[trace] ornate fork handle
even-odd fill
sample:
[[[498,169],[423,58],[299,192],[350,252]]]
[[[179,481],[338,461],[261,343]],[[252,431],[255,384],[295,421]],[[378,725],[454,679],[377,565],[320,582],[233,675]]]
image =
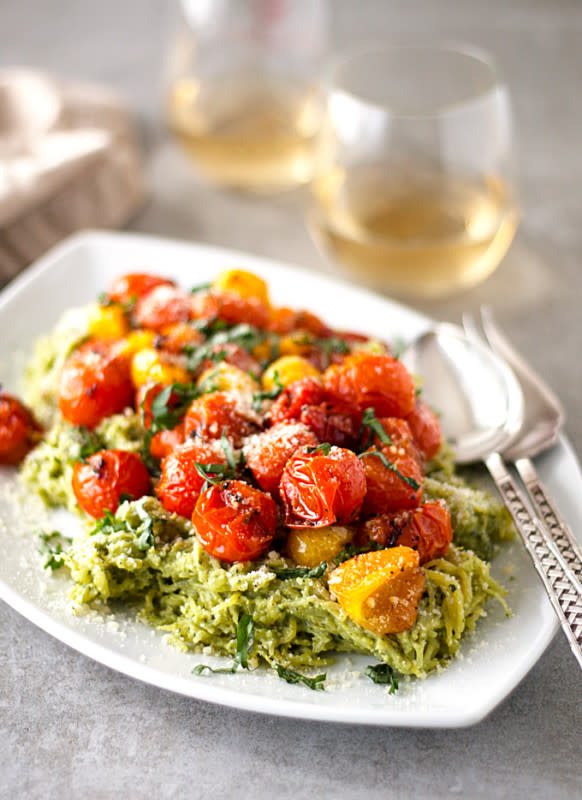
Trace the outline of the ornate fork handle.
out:
[[[532,462],[527,458],[521,458],[514,462],[516,468],[540,517],[544,522],[564,560],[573,573],[578,584],[578,590],[582,595],[582,554],[570,530],[558,511],[539,478]]]
[[[537,523],[530,513],[517,485],[498,453],[493,453],[484,461],[496,484],[524,542],[526,548],[540,577],[569,642],[572,651],[582,668],[582,597],[578,592],[553,551],[550,542],[541,525]]]

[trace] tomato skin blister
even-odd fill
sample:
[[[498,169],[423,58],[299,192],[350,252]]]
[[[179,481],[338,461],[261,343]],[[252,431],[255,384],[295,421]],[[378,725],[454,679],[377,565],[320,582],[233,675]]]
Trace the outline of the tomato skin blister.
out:
[[[151,493],[151,480],[148,472],[138,455],[127,450],[99,450],[84,461],[76,462],[73,473],[72,485],[75,496],[79,505],[86,513],[95,518],[102,518],[107,510],[114,514],[123,498],[136,499]]]
[[[134,404],[134,387],[131,379],[129,359],[125,356],[115,355],[111,348],[100,342],[92,342],[86,344],[70,356],[63,368],[60,376],[58,401],[61,414],[66,420],[74,425],[94,428],[104,419]]]
[[[288,527],[294,528],[311,527],[323,527],[335,524],[348,524],[356,518],[360,510],[366,491],[366,482],[363,468],[357,456],[351,451],[343,448],[331,447],[326,453],[315,448],[302,448],[291,457],[284,469],[279,488],[285,511],[285,522]]]
[[[20,463],[41,437],[42,428],[33,415],[18,398],[3,391],[0,386],[0,465],[15,465]]]
[[[192,521],[198,540],[207,552],[218,559],[228,562],[251,561],[260,557],[270,545],[275,535],[278,520],[277,507],[271,496],[238,479],[211,486],[201,493],[196,503],[192,516]]]

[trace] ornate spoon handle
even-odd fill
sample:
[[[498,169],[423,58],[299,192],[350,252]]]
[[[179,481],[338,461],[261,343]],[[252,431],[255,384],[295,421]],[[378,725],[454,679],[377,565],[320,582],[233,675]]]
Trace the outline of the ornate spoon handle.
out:
[[[531,514],[515,481],[507,469],[499,453],[493,453],[484,461],[495,482],[523,540],[524,544],[543,583],[549,598],[567,637],[572,651],[582,669],[582,597],[564,569],[554,550],[555,545],[549,538],[543,527]]]

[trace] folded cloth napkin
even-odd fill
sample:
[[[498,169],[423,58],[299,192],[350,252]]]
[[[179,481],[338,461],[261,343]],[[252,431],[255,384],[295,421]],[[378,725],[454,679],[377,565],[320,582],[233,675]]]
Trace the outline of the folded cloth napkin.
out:
[[[0,71],[0,286],[61,239],[74,232],[87,227],[114,228],[125,225],[145,201],[146,193],[136,132],[128,111],[117,96],[100,87],[60,81],[42,73],[19,69]]]

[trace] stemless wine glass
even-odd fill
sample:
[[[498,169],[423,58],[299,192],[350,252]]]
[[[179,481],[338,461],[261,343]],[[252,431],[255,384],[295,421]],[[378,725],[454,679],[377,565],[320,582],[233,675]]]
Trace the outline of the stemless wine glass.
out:
[[[321,116],[321,96],[317,87],[327,47],[328,25],[328,8],[326,0],[181,0],[179,26],[171,53],[168,78],[167,113],[170,128],[201,171],[212,180],[235,188],[266,192],[282,190],[308,182],[312,176],[314,142]]]
[[[308,220],[314,237],[333,257],[339,268],[351,278],[375,288],[404,296],[434,297],[477,284],[497,267],[514,237],[518,217],[512,165],[511,109],[508,91],[487,56],[474,49],[421,45],[417,46],[378,46],[357,50],[340,58],[331,68],[326,85],[326,109],[320,135]]]

